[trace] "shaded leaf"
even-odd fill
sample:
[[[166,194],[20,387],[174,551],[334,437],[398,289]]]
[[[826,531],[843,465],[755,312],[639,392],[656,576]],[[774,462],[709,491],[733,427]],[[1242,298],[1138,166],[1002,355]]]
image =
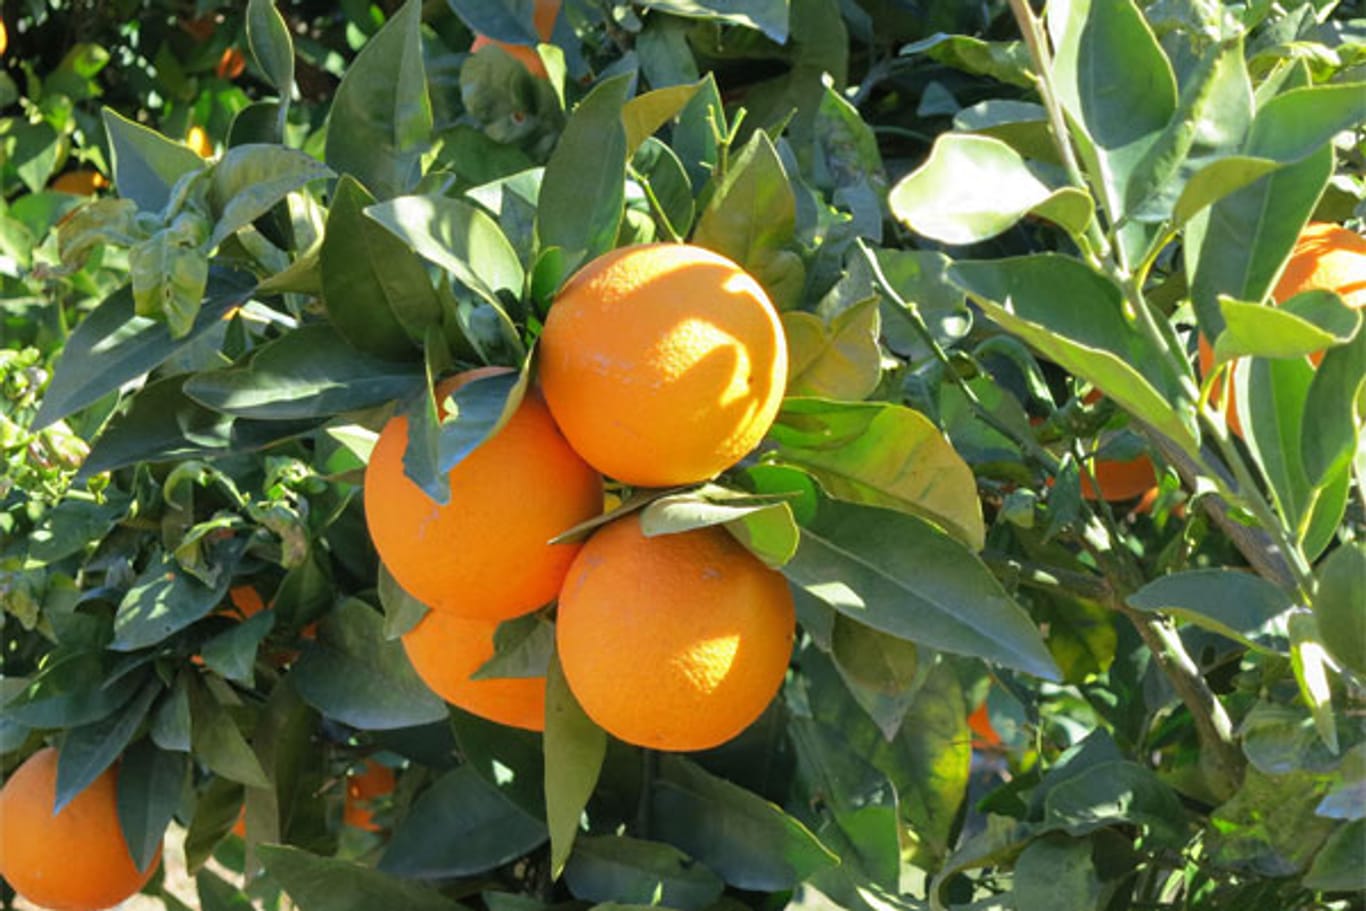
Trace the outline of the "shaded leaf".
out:
[[[711,905],[721,894],[724,884],[718,876],[677,849],[668,845],[624,836],[585,836],[579,839],[564,871],[565,880],[574,896],[584,901],[660,906],[688,911],[698,911]]]
[[[1294,605],[1294,600],[1277,586],[1252,573],[1228,569],[1186,570],[1150,582],[1126,599],[1130,607],[1149,612],[1166,612],[1254,648],[1285,654],[1288,644],[1286,637],[1286,614]]]
[[[557,658],[553,658],[547,673],[545,748],[545,774],[546,816],[551,846],[551,875],[558,878],[574,851],[581,815],[598,781],[607,747],[607,734],[589,719],[571,692]]]
[[[406,911],[460,911],[465,907],[426,886],[394,877],[357,862],[312,854],[296,847],[281,845],[263,845],[258,849],[260,859],[269,875],[279,883],[301,911],[372,911],[377,908],[402,908]]]

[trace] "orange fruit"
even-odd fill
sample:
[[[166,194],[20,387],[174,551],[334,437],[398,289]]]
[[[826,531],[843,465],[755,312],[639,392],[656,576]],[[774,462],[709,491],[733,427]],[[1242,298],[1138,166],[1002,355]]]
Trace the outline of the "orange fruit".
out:
[[[1096,460],[1091,467],[1095,480],[1095,487],[1086,473],[1082,474],[1081,484],[1082,494],[1085,499],[1092,500],[1102,499],[1111,502],[1127,501],[1143,495],[1156,484],[1156,475],[1153,463],[1145,454],[1129,461],[1105,460]]]
[[[548,74],[534,47],[493,40],[484,35],[476,33],[470,48],[471,53],[477,52],[482,48],[489,45],[497,46],[518,61],[533,75],[540,78],[547,78]],[[535,0],[533,15],[533,24],[543,43],[549,41],[561,5],[560,0]]]
[[[414,668],[426,684],[446,701],[478,716],[506,725],[537,731],[544,729],[546,681],[544,677],[470,679],[471,675],[494,656],[494,636],[498,622],[466,618],[433,610],[400,640]]]
[[[407,419],[398,414],[385,425],[371,455],[364,482],[364,507],[370,534],[385,566],[406,592],[434,609],[492,621],[528,613],[554,598],[579,545],[575,543],[550,545],[550,538],[602,512],[602,478],[568,446],[538,394],[531,390],[506,425],[449,471],[450,499],[445,506],[433,501],[404,474],[403,459],[408,440]],[[465,383],[503,368],[465,372],[438,385],[437,398],[442,401]]]
[[[45,747],[32,755],[12,773],[0,794],[0,873],[16,891],[33,903],[57,911],[91,911],[114,906],[140,890],[151,877],[160,858],[160,851],[145,871],[138,871],[120,827],[116,802],[117,772],[111,767],[54,816],[58,750]]]
[[[373,800],[392,793],[395,785],[395,775],[391,768],[368,758],[361,773],[348,773],[346,780],[346,789],[343,807],[343,823],[370,832],[379,832],[383,827],[373,821],[373,811],[370,805]]]
[[[230,603],[242,619],[248,619],[266,608],[264,602],[254,586],[243,584],[231,587],[228,593]],[[224,613],[233,613],[225,610]]]
[[[984,700],[968,718],[968,725],[974,736],[972,746],[976,749],[996,749],[1002,746],[1002,740],[998,733],[991,724],[988,713],[987,704]]]
[[[1366,239],[1337,224],[1311,221],[1301,232],[1272,294],[1272,303],[1281,304],[1298,294],[1316,290],[1334,291],[1346,305],[1356,308],[1366,307]],[[1199,362],[1202,375],[1208,373],[1214,366],[1213,346],[1202,335],[1199,339]],[[1241,436],[1242,430],[1235,401],[1230,394],[1227,417],[1231,431]],[[1211,387],[1211,400],[1216,403],[1222,402],[1223,384],[1221,379]],[[1310,361],[1316,366],[1322,361],[1323,352],[1310,354]]]
[[[795,619],[792,595],[782,575],[764,565],[722,528],[713,526],[676,534],[646,537],[635,513],[601,527],[587,542],[575,560],[559,598],[556,647],[567,682],[586,713],[607,732],[628,743],[661,750],[688,751],[710,748],[733,738],[759,717],[778,691],[785,676],[794,637]]]
[[[197,125],[190,128],[185,139],[185,143],[202,158],[211,158],[214,153],[214,147],[205,130]]]
[[[75,195],[86,196],[93,195],[98,189],[109,186],[108,180],[96,170],[90,169],[79,169],[66,172],[53,179],[49,188],[56,191]]]
[[[539,341],[540,382],[552,414],[572,446],[596,469],[627,484],[657,487],[691,483],[710,478],[738,461],[757,445],[774,420],[786,388],[787,348],[778,314],[759,283],[734,262],[709,250],[687,244],[659,243],[619,248],[594,259],[570,278],[555,298]]]
[[[3,56],[8,47],[8,33],[7,28],[3,20],[0,20],[0,56]]]
[[[246,824],[245,805],[240,812],[238,817],[230,831],[234,835],[240,838],[246,838]]]
[[[234,80],[241,76],[244,71],[246,63],[245,57],[242,51],[235,47],[229,47],[223,51],[215,67],[215,74],[221,79]]]

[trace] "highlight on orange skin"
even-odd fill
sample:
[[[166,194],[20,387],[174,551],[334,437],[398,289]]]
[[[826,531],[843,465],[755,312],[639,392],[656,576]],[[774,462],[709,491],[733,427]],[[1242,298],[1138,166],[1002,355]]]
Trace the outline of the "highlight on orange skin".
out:
[[[534,76],[547,79],[548,74],[535,48],[531,46],[493,40],[484,35],[477,33],[470,47],[470,53],[477,53],[481,48],[491,45],[497,46],[518,61]],[[536,0],[533,15],[533,23],[537,33],[543,42],[548,42],[560,9],[560,0]]]
[[[369,832],[379,832],[384,828],[373,820],[373,810],[370,805],[374,800],[392,793],[395,785],[395,776],[392,769],[372,759],[367,759],[362,772],[346,775],[343,815],[344,824]]]

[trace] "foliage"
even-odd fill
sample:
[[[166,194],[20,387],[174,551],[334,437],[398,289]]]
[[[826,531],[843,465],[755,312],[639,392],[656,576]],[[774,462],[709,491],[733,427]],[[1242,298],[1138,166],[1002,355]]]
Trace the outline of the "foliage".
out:
[[[536,78],[495,48],[467,54],[473,33],[528,42],[531,4],[509,0],[229,4],[118,0],[92,16],[64,3],[9,4],[0,142],[0,280],[5,300],[0,372],[0,577],[6,668],[0,742],[7,770],[48,741],[60,746],[59,801],[119,761],[121,826],[140,858],[150,857],[171,817],[185,826],[192,870],[213,855],[247,873],[252,901],[311,909],[391,907],[525,911],[561,904],[887,909],[1360,908],[1366,784],[1362,587],[1366,331],[1333,294],[1274,310],[1265,301],[1307,220],[1362,223],[1366,24],[1361,4],[1052,0],[1041,14],[1027,4],[805,0],[566,2]],[[410,417],[413,480],[440,491],[437,460],[484,436],[518,386],[438,420],[431,380],[482,363],[535,372],[534,345],[558,286],[592,255],[628,243],[685,239],[727,255],[756,276],[782,311],[793,369],[780,418],[756,452],[706,486],[615,492],[656,534],[722,523],[793,586],[801,630],[783,693],[741,737],[713,751],[665,756],[610,740],[581,713],[543,637],[507,628],[488,667],[513,677],[549,671],[544,738],[450,709],[424,688],[397,641],[425,610],[382,576],[360,512],[363,469],[378,429],[399,409]],[[376,802],[377,833],[341,826],[345,774],[369,758],[399,770],[396,791]],[[1158,466],[1156,492],[1136,503],[1084,498],[1103,463],[1138,457]],[[50,188],[54,176],[93,167],[113,184],[90,200]],[[269,605],[247,620],[224,611],[228,590],[247,584]],[[198,880],[203,908],[230,907],[237,889],[204,870]],[[974,742],[966,719],[982,701],[1000,743]],[[1221,381],[1239,399],[1239,434],[1211,392]],[[1195,370],[1201,334],[1221,359],[1206,377]],[[214,141],[207,160],[181,142],[194,126]],[[230,830],[245,808],[245,846]]]

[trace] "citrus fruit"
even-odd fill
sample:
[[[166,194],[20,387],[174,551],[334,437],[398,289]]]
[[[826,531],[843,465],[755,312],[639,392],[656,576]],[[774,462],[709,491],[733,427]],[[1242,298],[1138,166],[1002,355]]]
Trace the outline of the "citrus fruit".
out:
[[[402,636],[402,644],[414,668],[426,684],[446,701],[471,713],[498,723],[535,731],[543,730],[545,709],[545,677],[471,679],[472,675],[494,655],[494,635],[498,622],[467,618],[432,610],[411,630]]]
[[[130,853],[119,822],[116,799],[117,772],[109,768],[54,816],[58,750],[45,747],[32,755],[12,773],[0,794],[0,873],[18,893],[34,903],[54,911],[87,911],[112,907],[140,890],[156,869],[160,851],[145,871],[139,871]]]
[[[548,74],[540,57],[533,46],[493,40],[477,32],[470,48],[471,53],[478,52],[481,48],[491,45],[498,47],[518,61],[533,75],[540,78],[547,78]],[[543,42],[549,41],[561,5],[560,0],[536,0],[533,13],[533,23],[537,33]]]
[[[196,125],[190,128],[187,134],[185,143],[202,158],[208,158],[213,157],[214,147],[206,132],[201,126]]]
[[[79,169],[66,172],[58,176],[51,182],[50,187],[54,191],[83,196],[93,195],[96,190],[108,186],[108,181],[102,174],[92,169]]]
[[[395,785],[395,776],[392,769],[372,759],[367,759],[362,770],[356,773],[348,773],[343,808],[343,823],[365,831],[377,832],[384,828],[374,821],[371,804],[375,799],[392,793]]]
[[[716,475],[750,452],[771,426],[783,397],[787,368],[786,342],[778,315],[759,283],[728,258],[693,245],[662,243],[623,247],[594,259],[569,279],[552,304],[539,344],[540,381],[548,406],[572,446],[597,470],[628,484],[659,487],[697,482]]]
[[[1156,475],[1153,463],[1147,455],[1142,455],[1129,461],[1107,460],[1096,460],[1091,469],[1095,479],[1094,486],[1089,475],[1083,472],[1081,482],[1082,497],[1091,500],[1102,499],[1111,502],[1125,501],[1139,497],[1156,485]]]
[[[403,590],[432,608],[490,620],[506,619],[533,610],[554,598],[579,545],[547,543],[554,536],[602,512],[602,479],[566,443],[536,391],[530,390],[505,426],[461,461],[449,472],[450,498],[446,506],[435,502],[404,474],[403,459],[408,440],[407,418],[399,414],[385,425],[372,452],[364,483],[364,506],[369,531],[384,564]],[[465,372],[438,385],[436,398],[443,401],[465,383],[504,369]]]
[[[1272,303],[1281,304],[1298,294],[1316,290],[1334,291],[1349,307],[1366,308],[1366,239],[1337,224],[1311,221],[1300,233],[1282,273],[1272,292]],[[1215,364],[1212,344],[1202,334],[1199,339],[1199,363],[1202,375],[1207,375]],[[1242,429],[1236,403],[1230,389],[1226,417],[1230,430],[1241,437]],[[1223,379],[1211,385],[1210,400],[1217,404],[1223,401]],[[1309,357],[1315,367],[1322,361],[1323,352],[1316,352]]]
[[[734,737],[761,715],[782,684],[791,652],[795,622],[793,599],[782,575],[764,565],[722,528],[712,526],[676,534],[645,537],[636,513],[605,525],[587,541],[571,568],[558,602],[557,651],[567,682],[585,711],[597,724],[622,741],[659,750],[687,751],[711,748]]]
[[[235,47],[229,47],[223,51],[215,67],[215,74],[221,79],[234,80],[241,76],[245,68],[246,61],[245,56],[241,50]]]
[[[986,750],[1001,748],[1002,740],[999,734],[994,728],[989,717],[987,703],[985,699],[967,719],[969,728],[973,735],[972,742],[973,749]]]

